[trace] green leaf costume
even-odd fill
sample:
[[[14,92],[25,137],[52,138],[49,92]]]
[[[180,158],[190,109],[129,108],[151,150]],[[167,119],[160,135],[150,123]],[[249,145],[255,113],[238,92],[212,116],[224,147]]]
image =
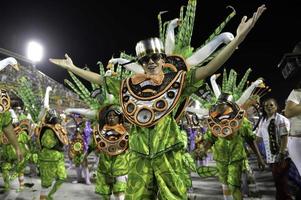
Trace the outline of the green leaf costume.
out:
[[[55,147],[60,143],[55,133],[52,129],[48,128],[47,128],[43,134],[41,140],[41,144],[42,148],[38,155],[38,161],[41,177],[41,181],[42,187],[50,187],[53,181],[56,180],[60,180],[62,181],[66,179],[67,175],[65,167],[64,154],[62,151],[59,151],[54,148]]]
[[[126,199],[151,199],[155,198],[157,189],[160,191],[160,196],[169,199],[187,199],[187,172],[182,169],[186,169],[185,158],[183,150],[187,143],[187,138],[184,137],[174,117],[178,107],[181,101],[195,92],[202,83],[202,81],[196,82],[193,77],[195,70],[191,70],[186,74],[185,83],[182,94],[175,108],[172,112],[161,119],[156,125],[151,128],[147,128],[133,125],[130,132],[129,147],[130,152],[129,159],[129,176],[126,194]],[[112,80],[108,77],[106,80],[111,93],[115,96],[119,95],[120,81]]]
[[[235,186],[240,187],[241,183],[241,176],[242,170],[244,166],[244,162],[247,158],[244,145],[246,141],[252,141],[256,139],[256,135],[253,132],[251,123],[245,118],[240,128],[237,132],[231,139],[227,139],[219,137],[219,138],[214,137],[208,129],[207,134],[206,132],[204,139],[214,144],[213,149],[213,158],[216,162],[220,181],[224,184],[229,184]]]
[[[17,161],[17,157],[16,152],[14,148],[11,144],[4,144],[2,145],[1,156],[2,163],[1,164],[3,170],[3,174],[4,180],[9,180],[10,178],[4,176],[9,175],[10,170],[13,174],[15,172],[19,174],[23,174],[24,170],[25,167],[29,160],[31,155],[29,150],[29,146],[28,146],[30,138],[27,133],[28,132],[23,131],[19,133],[17,137],[20,148],[22,153],[23,153],[24,159],[23,161],[18,163]]]

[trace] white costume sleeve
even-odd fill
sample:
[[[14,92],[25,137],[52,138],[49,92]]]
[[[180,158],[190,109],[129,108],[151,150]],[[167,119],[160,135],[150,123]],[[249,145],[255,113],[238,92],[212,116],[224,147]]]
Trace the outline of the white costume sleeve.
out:
[[[53,89],[49,86],[47,86],[44,98],[43,107],[42,107],[38,117],[39,122],[40,121],[45,117],[47,110],[49,110],[50,106],[49,108],[49,101],[50,91]]]
[[[94,110],[82,108],[68,108],[64,110],[65,114],[69,114],[74,113],[79,114],[86,117],[90,119],[96,119],[97,117],[97,110]]]
[[[114,58],[110,59],[108,63],[111,64],[119,64],[124,66],[127,70],[132,71],[134,73],[141,73],[143,74],[144,72],[143,67],[138,64],[134,62],[130,63],[129,62],[130,62],[129,60],[122,58]],[[122,64],[126,64],[124,63],[129,63],[129,64],[124,65]]]
[[[283,115],[277,114],[278,116],[277,115],[278,120],[277,121],[277,125],[279,130],[279,134],[282,136],[287,135],[289,134],[290,126],[290,121],[285,117]]]
[[[52,91],[52,89],[49,85],[46,89],[44,100],[44,108],[49,109],[49,103],[50,91]]]
[[[224,33],[222,33],[214,38],[203,47],[198,50],[194,53],[188,58],[186,59],[186,63],[190,66],[192,67],[197,65],[203,61],[211,55],[220,45],[224,43],[227,44],[234,39],[234,37],[232,33],[226,32]]]
[[[202,118],[208,116],[209,114],[209,110],[205,108],[198,108],[188,107],[187,106],[186,111],[193,113],[196,113],[194,114],[198,115],[198,117]]]
[[[257,80],[250,85],[243,93],[241,96],[236,102],[239,106],[242,106],[248,99],[251,95],[255,88],[259,86],[259,85],[263,83],[262,79],[259,79]]]

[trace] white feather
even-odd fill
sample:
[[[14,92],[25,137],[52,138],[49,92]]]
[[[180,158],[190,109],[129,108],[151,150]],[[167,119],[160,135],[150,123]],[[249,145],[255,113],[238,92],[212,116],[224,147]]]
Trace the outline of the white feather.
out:
[[[201,108],[187,107],[186,110],[188,112],[194,113],[200,118],[204,118],[209,115],[209,110],[205,108]]]
[[[74,113],[79,114],[86,117],[90,119],[96,119],[97,117],[97,110],[88,109],[82,108],[68,108],[64,110],[65,115],[66,114],[69,114]]]

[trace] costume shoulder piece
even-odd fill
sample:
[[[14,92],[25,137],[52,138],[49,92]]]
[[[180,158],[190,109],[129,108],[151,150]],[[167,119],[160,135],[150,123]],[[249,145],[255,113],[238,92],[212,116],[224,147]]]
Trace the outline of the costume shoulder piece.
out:
[[[67,145],[69,142],[66,129],[60,124],[57,124],[59,123],[52,125],[54,124],[47,124],[45,123],[40,126],[36,128],[35,133],[38,137],[40,142],[41,138],[41,133],[43,129],[48,128],[52,129],[58,138],[61,143],[65,145]]]
[[[112,156],[118,155],[124,152],[128,149],[128,145],[129,135],[128,133],[122,125],[117,125],[120,127],[113,128],[115,127],[109,128],[102,128],[102,130],[98,124],[94,129],[93,137],[96,144],[97,149],[100,151]]]
[[[218,137],[222,137],[224,138],[232,135],[235,134],[242,124],[245,111],[240,108],[236,103],[230,101],[227,101],[223,102],[219,102],[210,108],[209,113],[208,123],[208,127],[211,131],[214,136]]]
[[[13,124],[14,128],[14,132],[15,132],[17,138],[19,137],[20,133],[24,131],[29,135],[30,135],[31,131],[31,125],[32,125],[29,119],[24,119],[19,122],[15,124]],[[6,134],[2,134],[1,141],[0,143],[5,144],[9,144],[9,142],[6,136],[4,135]]]
[[[18,123],[16,125],[14,128],[14,130],[17,135],[21,132],[24,131],[29,135],[31,134],[31,132],[32,122],[28,119],[24,119],[22,120]]]
[[[10,106],[10,98],[6,90],[4,89],[0,89],[0,113],[3,113],[9,110]]]
[[[68,154],[70,159],[72,160],[76,156],[84,154],[84,140],[82,136],[80,135],[82,134],[76,134],[76,136],[70,141]]]
[[[184,85],[187,67],[183,59],[177,56],[171,56],[166,59],[167,63],[166,64],[167,68],[176,69],[172,72],[166,73],[165,74],[163,81],[160,85],[154,85],[149,81],[144,81],[139,84],[135,85],[132,83],[131,78],[128,78],[123,81],[121,87],[120,100],[122,108],[124,115],[130,122],[143,127],[149,127],[154,125],[162,118],[172,112],[175,107],[179,101]]]

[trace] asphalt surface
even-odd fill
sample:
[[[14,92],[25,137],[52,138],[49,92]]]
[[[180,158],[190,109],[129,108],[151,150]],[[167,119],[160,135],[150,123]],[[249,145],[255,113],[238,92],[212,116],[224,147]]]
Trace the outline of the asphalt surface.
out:
[[[92,154],[89,158],[89,165],[91,169],[91,179],[92,183],[91,185],[81,184],[76,184],[72,183],[76,178],[76,174],[73,166],[70,166],[70,163],[66,162],[66,166],[68,168],[68,179],[57,192],[54,196],[54,200],[61,200],[65,199],[74,200],[93,200],[100,199],[100,196],[94,193],[96,169],[96,157]],[[251,159],[250,162],[253,169],[253,180],[249,181],[249,195],[245,195],[244,199],[252,199],[254,200],[259,199],[270,200],[274,199],[275,189],[271,173],[268,168],[262,172],[257,170],[257,167],[255,161]],[[197,199],[216,200],[223,199],[221,185],[216,177],[204,178],[200,178],[197,174],[193,173],[191,175],[193,183],[193,188],[190,189],[189,194],[189,199],[199,200]],[[17,189],[18,187],[18,181],[14,179],[11,183],[11,190],[8,192],[4,192],[3,187],[3,181],[1,177],[0,182],[0,200],[39,200],[40,182],[41,184],[39,177],[35,176],[31,177],[26,174],[25,179],[26,186],[24,190],[19,192]],[[215,165],[214,161],[209,160],[208,165]]]

